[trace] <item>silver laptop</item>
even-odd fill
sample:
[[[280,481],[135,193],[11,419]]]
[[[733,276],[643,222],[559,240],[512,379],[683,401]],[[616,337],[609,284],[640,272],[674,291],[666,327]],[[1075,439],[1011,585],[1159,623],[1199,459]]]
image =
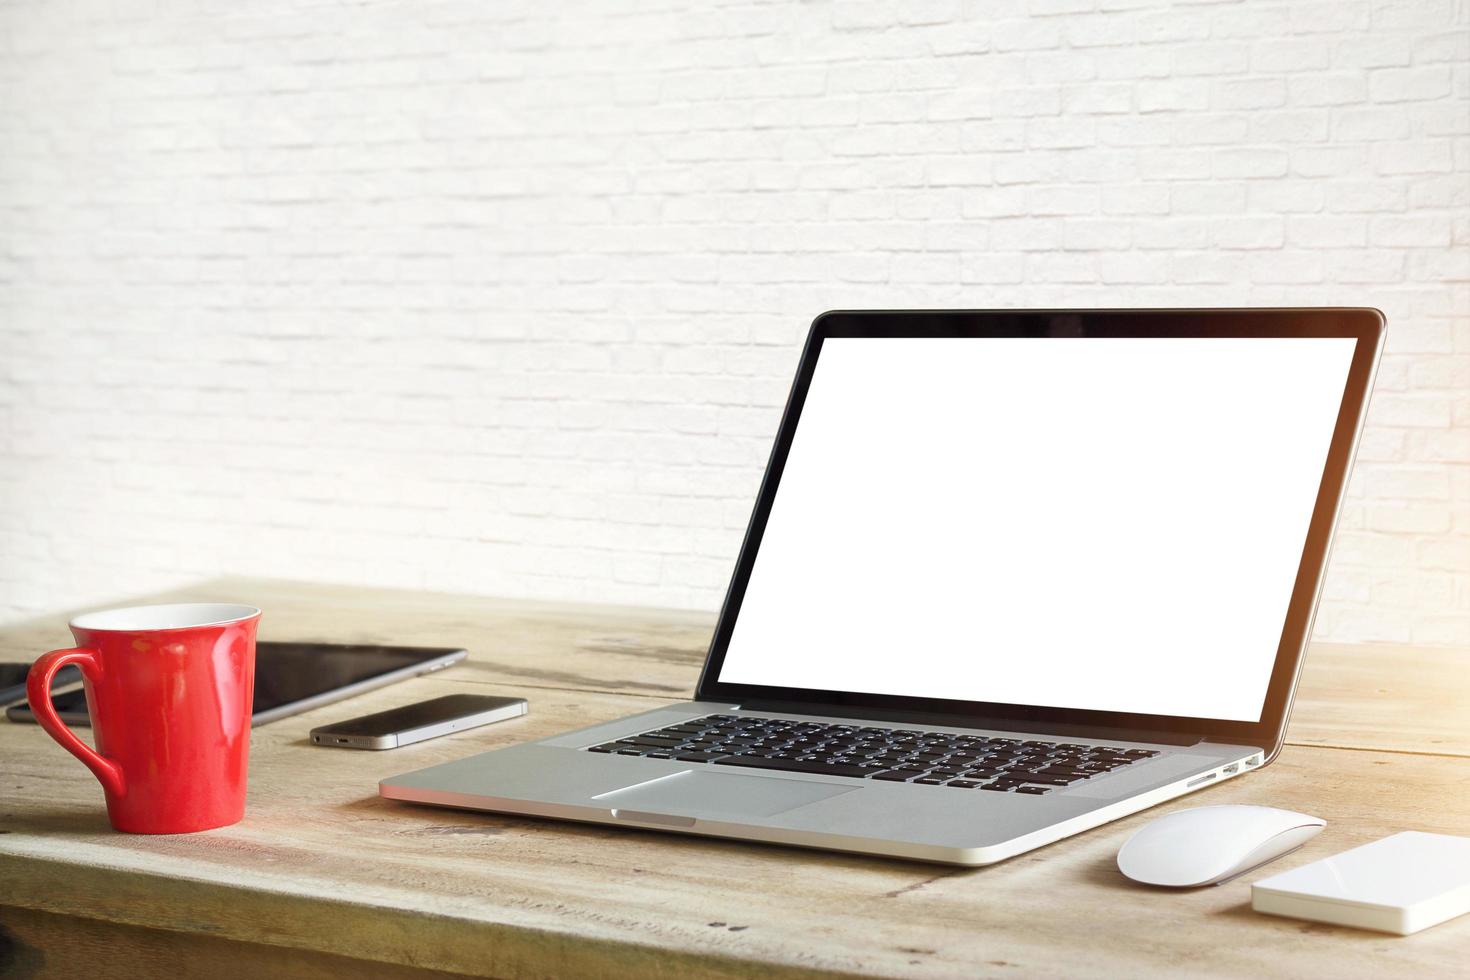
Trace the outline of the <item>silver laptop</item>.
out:
[[[1384,319],[1373,309],[831,312],[812,325],[761,489],[693,700],[384,780],[383,797],[420,803],[970,865],[998,861],[1269,764],[1279,750],[1322,579],[1330,539],[1380,350]]]

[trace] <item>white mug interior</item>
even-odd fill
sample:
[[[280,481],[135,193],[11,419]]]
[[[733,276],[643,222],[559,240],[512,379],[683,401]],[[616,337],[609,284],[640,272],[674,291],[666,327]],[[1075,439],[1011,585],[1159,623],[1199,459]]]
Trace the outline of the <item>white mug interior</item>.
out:
[[[129,607],[85,613],[72,619],[69,625],[73,628],[90,631],[111,631],[120,632],[186,629],[227,624],[249,619],[260,614],[260,609],[247,605],[223,603],[180,603]]]

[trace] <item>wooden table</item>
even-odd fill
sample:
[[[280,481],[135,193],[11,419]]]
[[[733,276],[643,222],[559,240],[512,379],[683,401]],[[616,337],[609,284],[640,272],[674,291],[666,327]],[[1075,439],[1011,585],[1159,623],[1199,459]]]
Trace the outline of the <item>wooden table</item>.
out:
[[[1181,893],[1136,887],[1118,875],[1112,858],[1127,836],[1163,810],[1217,803],[1264,803],[1324,816],[1328,831],[1271,869],[1284,870],[1407,828],[1470,835],[1470,653],[1466,651],[1320,645],[1310,654],[1286,750],[1269,769],[988,868],[970,870],[672,835],[414,807],[377,798],[378,778],[626,714],[690,694],[713,622],[708,614],[526,602],[229,578],[149,599],[242,601],[264,608],[261,638],[464,645],[472,657],[461,666],[255,730],[248,815],[237,827],[175,838],[112,834],[93,777],[34,726],[0,723],[0,975],[278,977],[490,975],[667,977],[853,973],[940,976],[1149,975],[1443,976],[1470,971],[1470,917],[1404,939],[1253,914],[1247,881]],[[323,751],[304,738],[314,725],[451,691],[526,696],[533,707],[525,718],[387,753]],[[0,629],[0,661],[24,660],[68,642],[64,613]]]

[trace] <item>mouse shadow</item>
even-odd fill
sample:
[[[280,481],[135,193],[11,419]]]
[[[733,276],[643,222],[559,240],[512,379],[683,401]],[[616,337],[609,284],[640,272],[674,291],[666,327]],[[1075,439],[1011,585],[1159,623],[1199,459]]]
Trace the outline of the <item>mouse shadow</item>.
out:
[[[1251,871],[1242,872],[1231,878],[1217,883],[1194,886],[1166,886],[1146,884],[1129,878],[1119,869],[1115,857],[1109,856],[1091,862],[1083,873],[1088,882],[1121,892],[1154,895],[1187,894],[1205,891],[1233,882]]]
[[[1164,890],[1154,886],[1146,885],[1127,878],[1119,869],[1114,856],[1108,856],[1089,863],[1085,868],[1083,873],[1086,880],[1090,883],[1122,892],[1139,893],[1157,893]]]

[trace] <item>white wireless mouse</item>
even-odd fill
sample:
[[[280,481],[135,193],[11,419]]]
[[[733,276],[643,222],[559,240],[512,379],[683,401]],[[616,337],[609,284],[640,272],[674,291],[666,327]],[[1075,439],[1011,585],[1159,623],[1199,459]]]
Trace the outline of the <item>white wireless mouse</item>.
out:
[[[1189,887],[1217,884],[1266,863],[1302,845],[1326,826],[1322,819],[1282,809],[1244,805],[1218,805],[1174,812],[1156,819],[1135,833],[1118,852],[1117,863],[1121,873],[1136,881],[1158,886]]]

